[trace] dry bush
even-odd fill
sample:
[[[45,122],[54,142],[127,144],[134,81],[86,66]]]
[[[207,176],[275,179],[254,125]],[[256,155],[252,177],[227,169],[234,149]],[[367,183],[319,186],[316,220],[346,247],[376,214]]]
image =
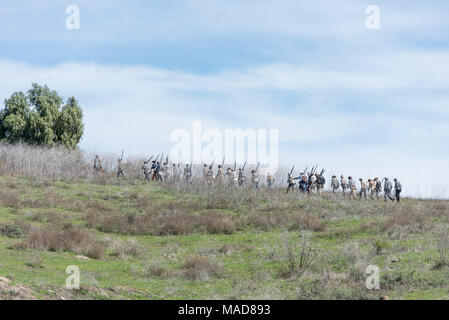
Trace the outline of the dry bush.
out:
[[[230,217],[215,213],[197,214],[193,214],[181,211],[168,211],[163,213],[132,215],[125,215],[117,213],[109,214],[95,212],[86,215],[87,225],[104,232],[127,234],[144,234],[161,236],[168,235],[173,235],[190,234],[196,232],[202,232],[216,234],[229,234],[235,232],[236,228],[236,222]]]
[[[194,280],[208,280],[209,278],[218,276],[223,272],[223,267],[204,256],[198,255],[190,255],[185,261],[182,266],[184,275],[189,279]]]
[[[432,226],[431,222],[428,215],[422,210],[416,207],[408,205],[399,207],[395,212],[384,221],[381,227],[382,231],[393,232],[397,230],[406,228],[409,232],[414,233],[419,233],[423,231],[429,230]]]
[[[0,191],[0,206],[9,207],[13,208],[16,210],[20,209],[22,207],[22,203],[18,195],[8,190],[3,189],[1,190]]]
[[[290,229],[303,229],[318,232],[325,231],[327,227],[326,224],[316,217],[316,215],[310,214],[295,214],[290,217],[291,222],[290,223]]]
[[[130,239],[123,241],[118,240],[111,238],[106,238],[102,241],[110,251],[109,255],[118,257],[122,259],[126,259],[129,257],[138,257],[142,256],[145,251],[144,247],[134,240]]]
[[[68,228],[59,230],[54,228],[32,228],[28,233],[27,239],[25,241],[21,246],[26,248],[47,250],[52,251],[62,250],[82,254],[95,259],[100,259],[104,252],[104,246],[91,235],[85,231],[82,227],[69,226]]]
[[[303,274],[311,268],[316,259],[316,255],[310,243],[309,234],[303,233],[299,242],[299,244],[291,238],[287,236],[284,237],[283,244],[282,261],[282,266],[278,275],[283,278],[301,278]]]

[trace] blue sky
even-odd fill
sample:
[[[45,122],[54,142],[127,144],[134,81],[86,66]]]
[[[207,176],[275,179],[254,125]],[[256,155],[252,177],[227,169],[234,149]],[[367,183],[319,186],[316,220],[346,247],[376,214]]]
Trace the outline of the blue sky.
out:
[[[284,165],[321,163],[334,173],[364,177],[386,175],[399,177],[413,194],[438,195],[448,194],[449,169],[449,47],[449,1],[356,1],[352,0],[282,1],[211,0],[195,1],[65,1],[57,0],[39,1],[3,0],[0,6],[0,100],[16,91],[27,90],[33,82],[46,83],[65,97],[75,95],[84,109],[86,131],[80,147],[91,152],[115,152],[125,148],[129,154],[145,154],[169,150],[169,133],[176,128],[190,129],[193,120],[202,120],[204,128],[279,128],[279,160]],[[72,3],[80,8],[80,30],[67,30],[65,8]],[[380,30],[368,30],[365,26],[367,5],[377,5],[380,9]]]

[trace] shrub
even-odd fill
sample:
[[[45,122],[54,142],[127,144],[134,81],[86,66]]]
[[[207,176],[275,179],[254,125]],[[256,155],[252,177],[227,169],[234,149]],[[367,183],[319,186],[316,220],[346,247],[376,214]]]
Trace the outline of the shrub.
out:
[[[204,256],[198,255],[190,255],[185,261],[182,266],[184,271],[184,275],[189,279],[194,280],[206,280],[212,277],[218,276],[223,270],[222,266],[212,261],[208,258]]]

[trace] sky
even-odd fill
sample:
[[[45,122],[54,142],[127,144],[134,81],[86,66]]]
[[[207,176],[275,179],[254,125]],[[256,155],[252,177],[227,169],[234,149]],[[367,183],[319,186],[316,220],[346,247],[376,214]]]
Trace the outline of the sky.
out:
[[[46,84],[65,98],[75,95],[84,111],[85,133],[80,145],[83,150],[100,153],[109,152],[120,154],[123,148],[128,155],[147,155],[171,151],[170,133],[177,128],[192,130],[192,121],[201,120],[203,128],[279,129],[279,163],[286,167],[318,164],[327,168],[326,173],[365,178],[379,176],[398,177],[404,186],[404,194],[425,197],[449,197],[449,38],[448,1],[323,0],[309,1],[188,0],[180,1],[49,0],[45,1],[2,0],[0,7],[0,99],[1,103],[14,92],[28,90],[33,82]],[[67,5],[77,5],[80,13],[80,29],[71,31],[66,27]],[[366,7],[373,4],[379,7],[380,29],[366,29]]]

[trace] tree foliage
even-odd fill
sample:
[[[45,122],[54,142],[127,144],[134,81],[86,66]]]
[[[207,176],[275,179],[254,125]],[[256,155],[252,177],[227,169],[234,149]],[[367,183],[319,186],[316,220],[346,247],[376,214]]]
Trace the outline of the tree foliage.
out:
[[[40,145],[49,147],[60,145],[73,149],[77,146],[82,136],[84,130],[84,126],[82,120],[83,114],[78,102],[74,97],[70,97],[65,104],[62,98],[54,90],[50,90],[47,85],[40,85],[34,82],[31,89],[25,94],[22,92],[13,93],[10,98],[5,100],[5,108],[0,111],[0,140],[9,143],[25,142],[34,145]]]

